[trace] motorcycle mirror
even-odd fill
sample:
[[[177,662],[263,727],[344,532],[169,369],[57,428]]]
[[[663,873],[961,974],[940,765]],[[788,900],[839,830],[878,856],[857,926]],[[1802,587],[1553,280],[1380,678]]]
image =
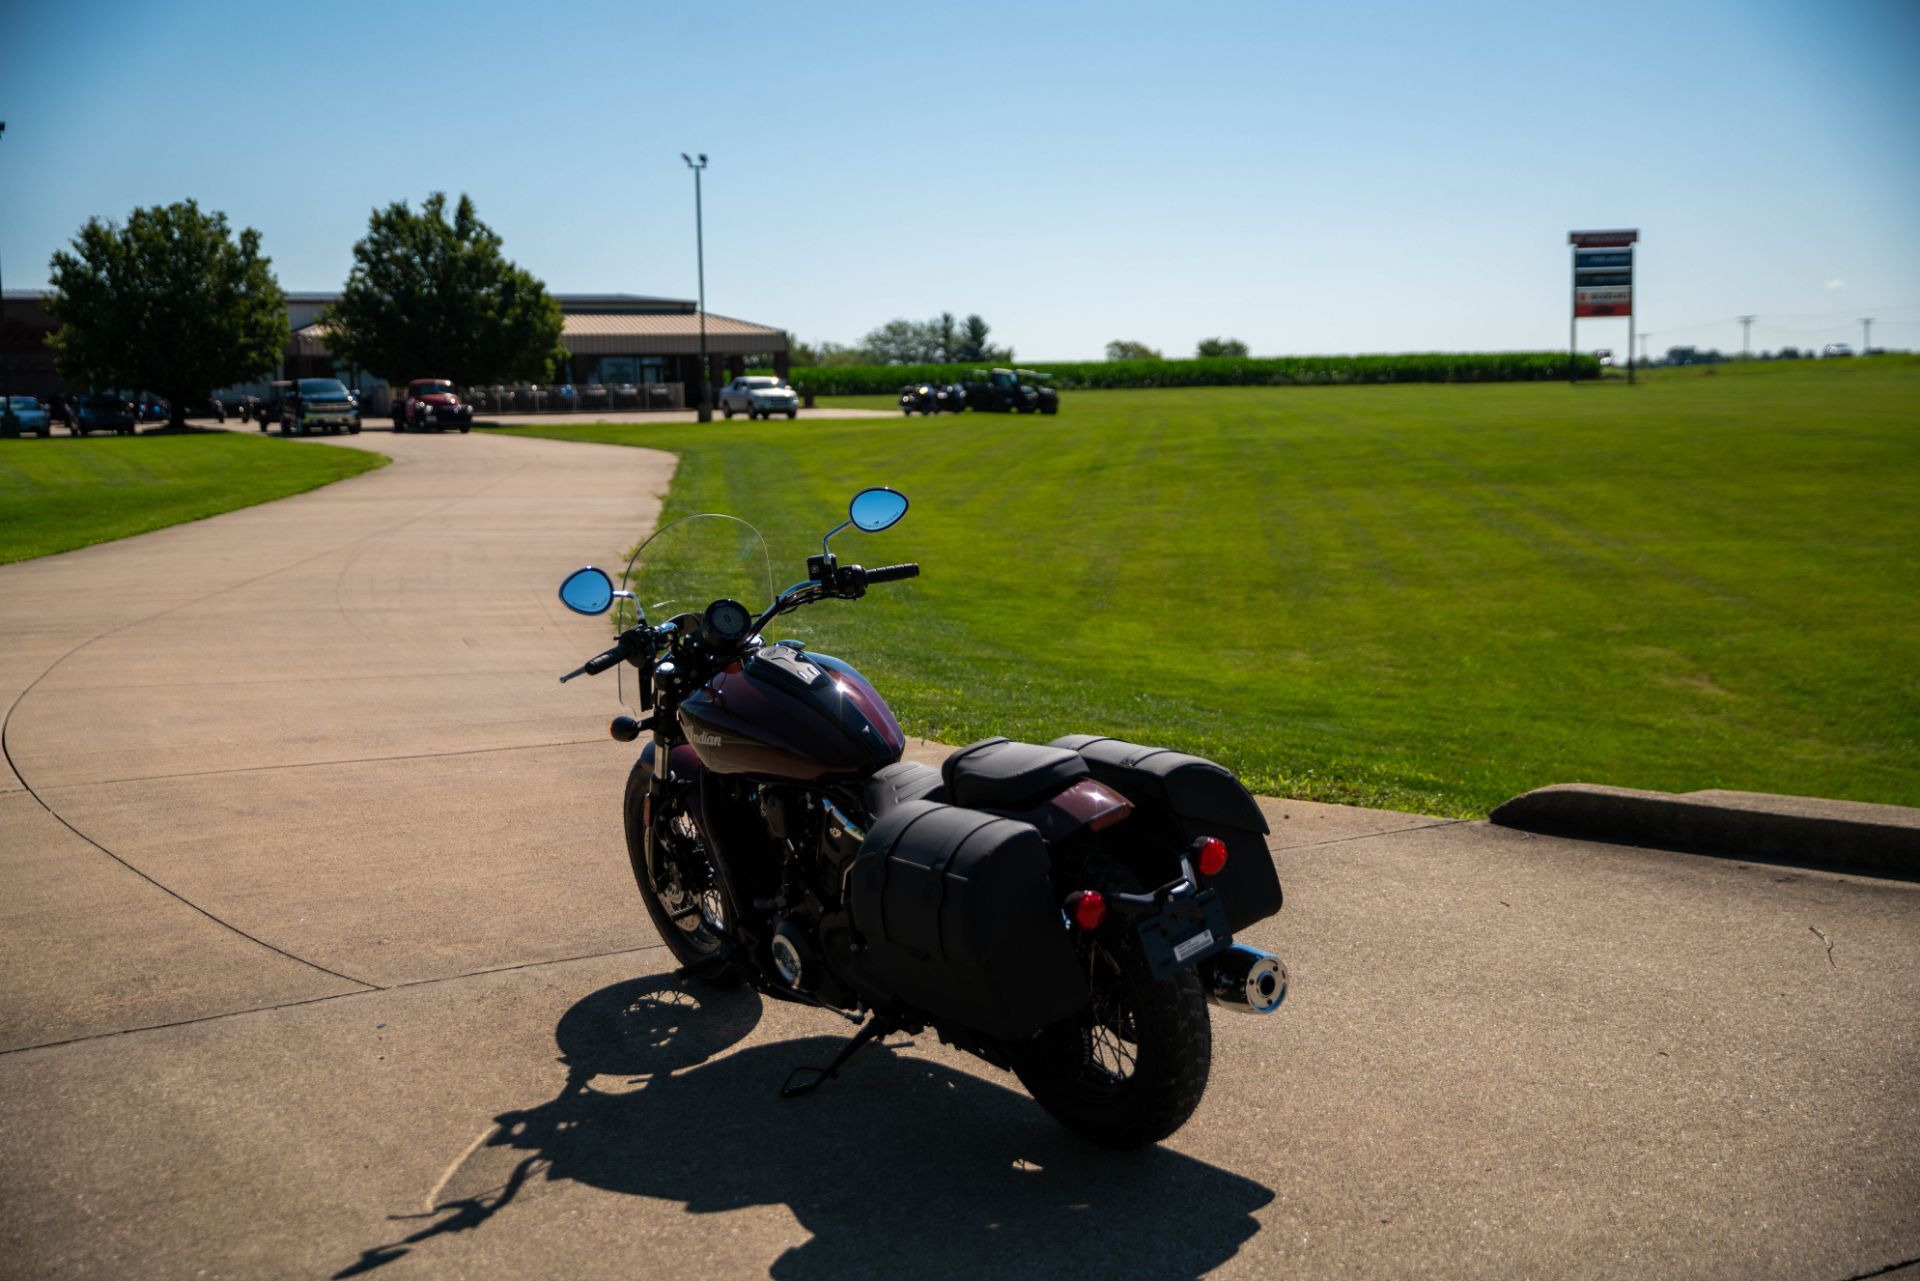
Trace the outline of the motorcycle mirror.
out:
[[[885,487],[875,487],[859,491],[849,503],[849,520],[863,532],[878,532],[889,528],[903,517],[909,506],[908,500],[904,495]]]
[[[588,565],[572,573],[563,581],[559,589],[559,596],[565,606],[576,613],[590,616],[604,613],[611,605],[615,595],[611,579],[604,571]]]

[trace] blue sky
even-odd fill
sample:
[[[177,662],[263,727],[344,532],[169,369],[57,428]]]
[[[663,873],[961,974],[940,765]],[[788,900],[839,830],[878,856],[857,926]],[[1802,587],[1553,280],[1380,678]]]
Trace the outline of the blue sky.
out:
[[[9,0],[0,6],[0,189],[0,261],[8,288],[43,285],[47,260],[88,219],[188,197],[258,230],[287,289],[337,289],[372,207],[441,190],[470,193],[513,257],[557,290],[694,295],[692,189],[678,152],[705,150],[709,309],[843,342],[892,317],[980,311],[1024,359],[1096,358],[1109,338],[1132,338],[1184,355],[1205,335],[1240,336],[1258,353],[1555,347],[1566,342],[1569,228],[1639,226],[1639,322],[1659,348],[1679,341],[1738,349],[1737,313],[1756,313],[1755,348],[1860,339],[1859,315],[1876,315],[1875,343],[1920,348],[1920,3],[1866,0],[1839,6],[1782,3],[1025,5],[514,3],[106,3]],[[1581,346],[1625,348],[1625,322],[1582,322]]]

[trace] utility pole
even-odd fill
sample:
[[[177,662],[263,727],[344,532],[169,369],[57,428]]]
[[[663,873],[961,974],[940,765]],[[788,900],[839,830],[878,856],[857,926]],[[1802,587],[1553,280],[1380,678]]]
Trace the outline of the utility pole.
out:
[[[1742,359],[1750,359],[1750,349],[1749,336],[1751,323],[1756,319],[1757,315],[1744,315],[1737,317],[1743,328]]]
[[[1639,335],[1640,349],[1640,363],[1644,366],[1647,362],[1647,346],[1653,334],[1644,332]]]
[[[1871,349],[1871,327],[1874,318],[1868,317],[1861,320],[1863,327],[1863,333],[1862,356],[1866,355]]]
[[[711,379],[708,361],[705,306],[704,301],[704,259],[701,178],[708,161],[706,153],[699,153],[697,162],[685,153],[681,153],[683,160],[694,173],[696,188],[696,229],[698,274],[699,352],[701,395],[697,420],[702,423],[712,422],[711,393]]]

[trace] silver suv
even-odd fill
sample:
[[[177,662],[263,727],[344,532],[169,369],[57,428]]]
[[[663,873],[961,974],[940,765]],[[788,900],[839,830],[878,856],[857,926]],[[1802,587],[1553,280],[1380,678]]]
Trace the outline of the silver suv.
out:
[[[769,418],[775,413],[783,413],[790,419],[797,417],[799,398],[793,389],[782,379],[772,376],[743,376],[736,378],[720,391],[718,405],[728,419],[738,411],[745,411],[749,418]]]

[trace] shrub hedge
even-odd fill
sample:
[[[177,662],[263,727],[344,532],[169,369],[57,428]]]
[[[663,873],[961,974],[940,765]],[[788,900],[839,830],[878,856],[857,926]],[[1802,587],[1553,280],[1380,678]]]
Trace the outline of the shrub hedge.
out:
[[[1450,353],[1255,358],[1247,357],[1071,362],[1036,362],[1027,367],[1049,374],[1061,389],[1118,389],[1208,386],[1538,381],[1567,379],[1569,358],[1566,352]],[[976,364],[929,364],[923,365],[796,367],[788,375],[794,386],[822,395],[891,394],[907,382],[960,382]],[[1574,373],[1579,378],[1599,378],[1600,368],[1597,358],[1583,353],[1574,358]]]

